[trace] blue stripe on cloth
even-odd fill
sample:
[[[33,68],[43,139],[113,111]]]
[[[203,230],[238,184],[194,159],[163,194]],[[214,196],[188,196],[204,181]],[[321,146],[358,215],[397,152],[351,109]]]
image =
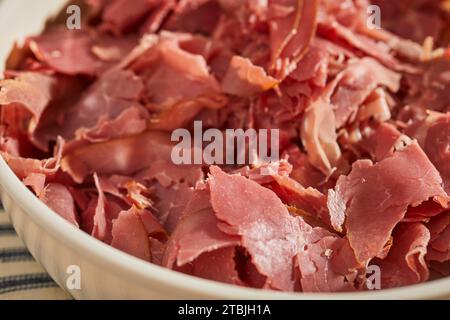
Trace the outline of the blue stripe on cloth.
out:
[[[4,225],[0,225],[0,236],[3,235],[14,235],[15,233],[15,231],[12,225],[8,224]]]
[[[0,277],[0,294],[2,294],[17,291],[29,290],[36,289],[53,287],[57,287],[57,284],[52,280],[48,274],[42,273],[35,274],[28,274],[15,276],[5,277]]]
[[[0,249],[0,263],[8,262],[25,261],[33,260],[32,256],[26,248],[10,248],[6,249]]]
[[[0,300],[7,299],[36,299],[71,299],[71,297],[62,290],[58,288],[58,286],[49,275],[42,271],[29,252],[20,242],[6,214],[2,209],[2,206],[0,202],[0,270],[5,270],[5,273],[0,273]],[[20,265],[16,271],[15,268]]]

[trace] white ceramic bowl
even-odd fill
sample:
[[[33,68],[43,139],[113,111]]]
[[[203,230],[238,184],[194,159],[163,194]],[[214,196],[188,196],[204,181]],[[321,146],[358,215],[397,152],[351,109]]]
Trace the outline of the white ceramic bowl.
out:
[[[336,294],[282,293],[237,287],[205,280],[185,275],[142,261],[115,249],[93,238],[74,227],[49,209],[25,187],[0,156],[0,198],[17,232],[32,254],[44,267],[56,282],[78,299],[353,299],[450,299],[450,278],[440,280],[403,288],[359,293],[342,293]],[[66,1],[63,0],[0,0],[0,48],[5,48],[0,54],[0,61],[4,60],[13,40],[26,34],[39,32],[46,17],[52,13]],[[79,290],[68,290],[66,285],[69,275],[66,271],[72,265],[79,266],[81,273],[81,286]]]

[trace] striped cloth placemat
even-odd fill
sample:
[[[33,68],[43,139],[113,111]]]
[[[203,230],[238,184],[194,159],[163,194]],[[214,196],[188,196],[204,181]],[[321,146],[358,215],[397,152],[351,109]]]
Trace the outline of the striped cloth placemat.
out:
[[[15,232],[11,224],[7,215],[0,204],[0,300],[19,300],[39,299],[46,300],[51,299],[60,300],[71,299],[71,297],[61,289],[57,285],[45,271],[33,258]],[[5,10],[3,7],[4,1],[0,0],[0,10]]]
[[[0,204],[0,300],[33,300],[37,299],[42,300],[62,300],[71,299],[71,297],[57,285],[45,271],[33,258],[15,232],[6,214]]]

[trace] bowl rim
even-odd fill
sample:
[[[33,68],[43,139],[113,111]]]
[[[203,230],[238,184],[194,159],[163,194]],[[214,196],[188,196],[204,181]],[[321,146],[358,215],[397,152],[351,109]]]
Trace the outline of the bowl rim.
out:
[[[184,274],[141,260],[108,245],[100,241],[72,225],[49,208],[32,193],[13,172],[4,159],[0,156],[0,184],[4,190],[27,215],[53,238],[57,239],[92,263],[107,267],[115,274],[126,274],[130,281],[146,285],[157,283],[161,286],[199,296],[223,299],[259,299],[263,300],[284,299],[330,299],[334,300],[375,299],[434,299],[442,297],[447,298],[450,294],[450,277],[405,287],[372,291],[344,293],[290,293],[241,287],[208,280]]]

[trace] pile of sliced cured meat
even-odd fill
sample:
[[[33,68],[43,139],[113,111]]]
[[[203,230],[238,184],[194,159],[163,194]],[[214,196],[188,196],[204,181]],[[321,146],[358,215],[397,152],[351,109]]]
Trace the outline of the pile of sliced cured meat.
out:
[[[450,46],[450,1],[431,0],[291,0],[133,0],[87,0],[82,3],[82,30],[68,30],[65,26],[65,12],[40,35],[30,37],[11,53],[0,88],[0,153],[16,174],[43,202],[69,222],[98,239],[139,258],[189,275],[244,286],[285,291],[324,292],[367,290],[366,279],[369,268],[377,266],[381,272],[381,289],[409,285],[448,276],[450,272]],[[191,129],[196,119],[211,129],[280,129],[280,162],[243,166],[175,165],[171,160],[171,132],[178,128]],[[368,28],[368,5],[380,6],[382,28]]]

